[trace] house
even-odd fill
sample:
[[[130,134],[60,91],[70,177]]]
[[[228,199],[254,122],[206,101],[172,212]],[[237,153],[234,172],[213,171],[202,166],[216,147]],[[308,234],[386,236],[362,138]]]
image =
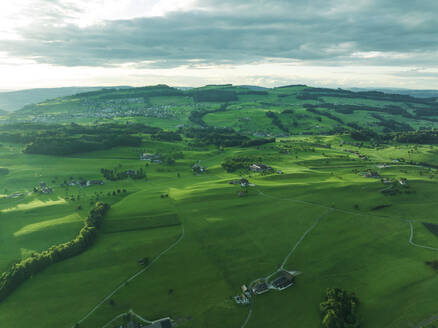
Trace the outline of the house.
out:
[[[251,164],[249,168],[251,171],[256,172],[260,172],[262,171],[260,166],[256,164]]]
[[[402,178],[397,181],[402,185],[405,186],[408,184],[408,180],[406,178]]]
[[[199,161],[198,163],[196,163],[192,166],[192,170],[193,172],[198,174],[203,173],[207,171],[207,168],[200,165]]]
[[[372,170],[368,170],[367,172],[362,173],[362,177],[363,176],[367,178],[380,178],[380,176],[377,172]]]
[[[246,305],[250,303],[250,299],[245,294],[241,294],[241,295],[234,296],[234,299],[237,304]]]
[[[244,178],[243,178],[239,180],[241,187],[248,187],[250,184],[248,180]]]

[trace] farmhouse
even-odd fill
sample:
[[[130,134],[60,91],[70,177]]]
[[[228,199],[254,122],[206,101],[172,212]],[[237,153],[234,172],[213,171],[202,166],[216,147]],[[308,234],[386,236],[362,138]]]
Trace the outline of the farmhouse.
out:
[[[402,178],[397,181],[402,185],[405,186],[408,184],[408,180],[406,178]]]
[[[276,289],[281,291],[288,288],[294,284],[295,279],[293,274],[285,270],[282,270],[280,276],[275,279],[271,284],[272,288]]]
[[[192,171],[197,174],[203,173],[207,171],[207,168],[200,165],[199,161],[198,163],[195,163],[192,167]]]
[[[143,160],[148,161],[154,163],[161,163],[161,156],[158,154],[144,153],[140,156],[140,160]]]
[[[259,295],[265,293],[269,291],[269,288],[267,284],[263,279],[262,281],[258,282],[252,289],[253,293]]]
[[[36,193],[45,194],[49,194],[53,193],[53,188],[47,186],[45,182],[40,182],[38,186],[34,187],[33,191]]]
[[[242,187],[248,187],[250,184],[248,180],[244,178],[243,177],[240,181],[241,188]]]
[[[234,299],[237,304],[246,305],[250,303],[250,301],[248,297],[244,294],[243,293],[240,295],[234,296]]]
[[[237,304],[246,305],[250,303],[250,300],[252,296],[250,291],[246,285],[245,284],[241,286],[241,290],[242,292],[241,294],[234,297],[234,299]]]
[[[369,171],[362,173],[362,177],[363,176],[367,178],[380,178],[380,176],[376,171],[370,170]]]
[[[249,168],[251,172],[267,172],[275,170],[271,167],[267,165],[260,163],[253,163],[255,164],[251,164]]]
[[[103,185],[104,183],[104,181],[102,180],[87,180],[86,185],[86,186],[97,185]]]

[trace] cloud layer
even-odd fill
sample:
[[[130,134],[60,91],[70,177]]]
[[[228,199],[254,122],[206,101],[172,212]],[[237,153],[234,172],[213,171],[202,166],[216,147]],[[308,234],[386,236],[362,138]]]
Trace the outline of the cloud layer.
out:
[[[75,7],[73,2],[50,0],[41,10],[39,17],[31,24],[16,30],[21,39],[0,40],[0,48],[11,56],[35,60],[36,62],[65,66],[106,66],[128,64],[143,67],[169,68],[184,65],[195,67],[223,64],[232,65],[259,62],[268,60],[313,65],[370,65],[401,66],[408,65],[434,67],[438,66],[438,2],[434,0],[409,2],[401,0],[312,0],[308,1],[284,0],[250,0],[246,1],[232,0],[206,0],[198,1],[185,10],[171,11],[162,16],[107,20],[81,27],[80,21],[71,19],[80,9]]]

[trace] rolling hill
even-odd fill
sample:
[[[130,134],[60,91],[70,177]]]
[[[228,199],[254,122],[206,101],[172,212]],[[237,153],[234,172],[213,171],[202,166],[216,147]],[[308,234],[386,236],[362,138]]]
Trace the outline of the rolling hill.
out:
[[[356,92],[339,89],[313,88],[303,85],[296,85],[267,89],[256,88],[244,86],[214,85],[183,90],[162,85],[124,89],[107,89],[77,94],[26,106],[12,114],[8,120],[15,122],[63,123],[112,122],[135,122],[168,129],[174,129],[184,126],[230,128],[243,134],[261,136],[279,136],[309,134],[331,134],[365,129],[381,133],[407,131],[436,128],[438,121],[438,103],[435,98],[418,98],[408,95],[392,94],[375,91],[362,91]]]

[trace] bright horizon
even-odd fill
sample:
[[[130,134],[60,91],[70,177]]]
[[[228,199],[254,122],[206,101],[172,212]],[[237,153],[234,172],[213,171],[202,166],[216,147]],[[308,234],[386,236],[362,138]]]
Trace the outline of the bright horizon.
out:
[[[380,0],[358,0],[353,5],[348,0],[272,1],[166,0],[127,0],[122,2],[113,0],[20,0],[13,3],[0,3],[0,90],[80,86],[105,86],[122,85],[139,86],[159,84],[182,87],[229,83],[272,87],[291,84],[304,84],[312,86],[350,88],[354,87],[375,88],[438,89],[438,2],[422,0],[415,2]]]

